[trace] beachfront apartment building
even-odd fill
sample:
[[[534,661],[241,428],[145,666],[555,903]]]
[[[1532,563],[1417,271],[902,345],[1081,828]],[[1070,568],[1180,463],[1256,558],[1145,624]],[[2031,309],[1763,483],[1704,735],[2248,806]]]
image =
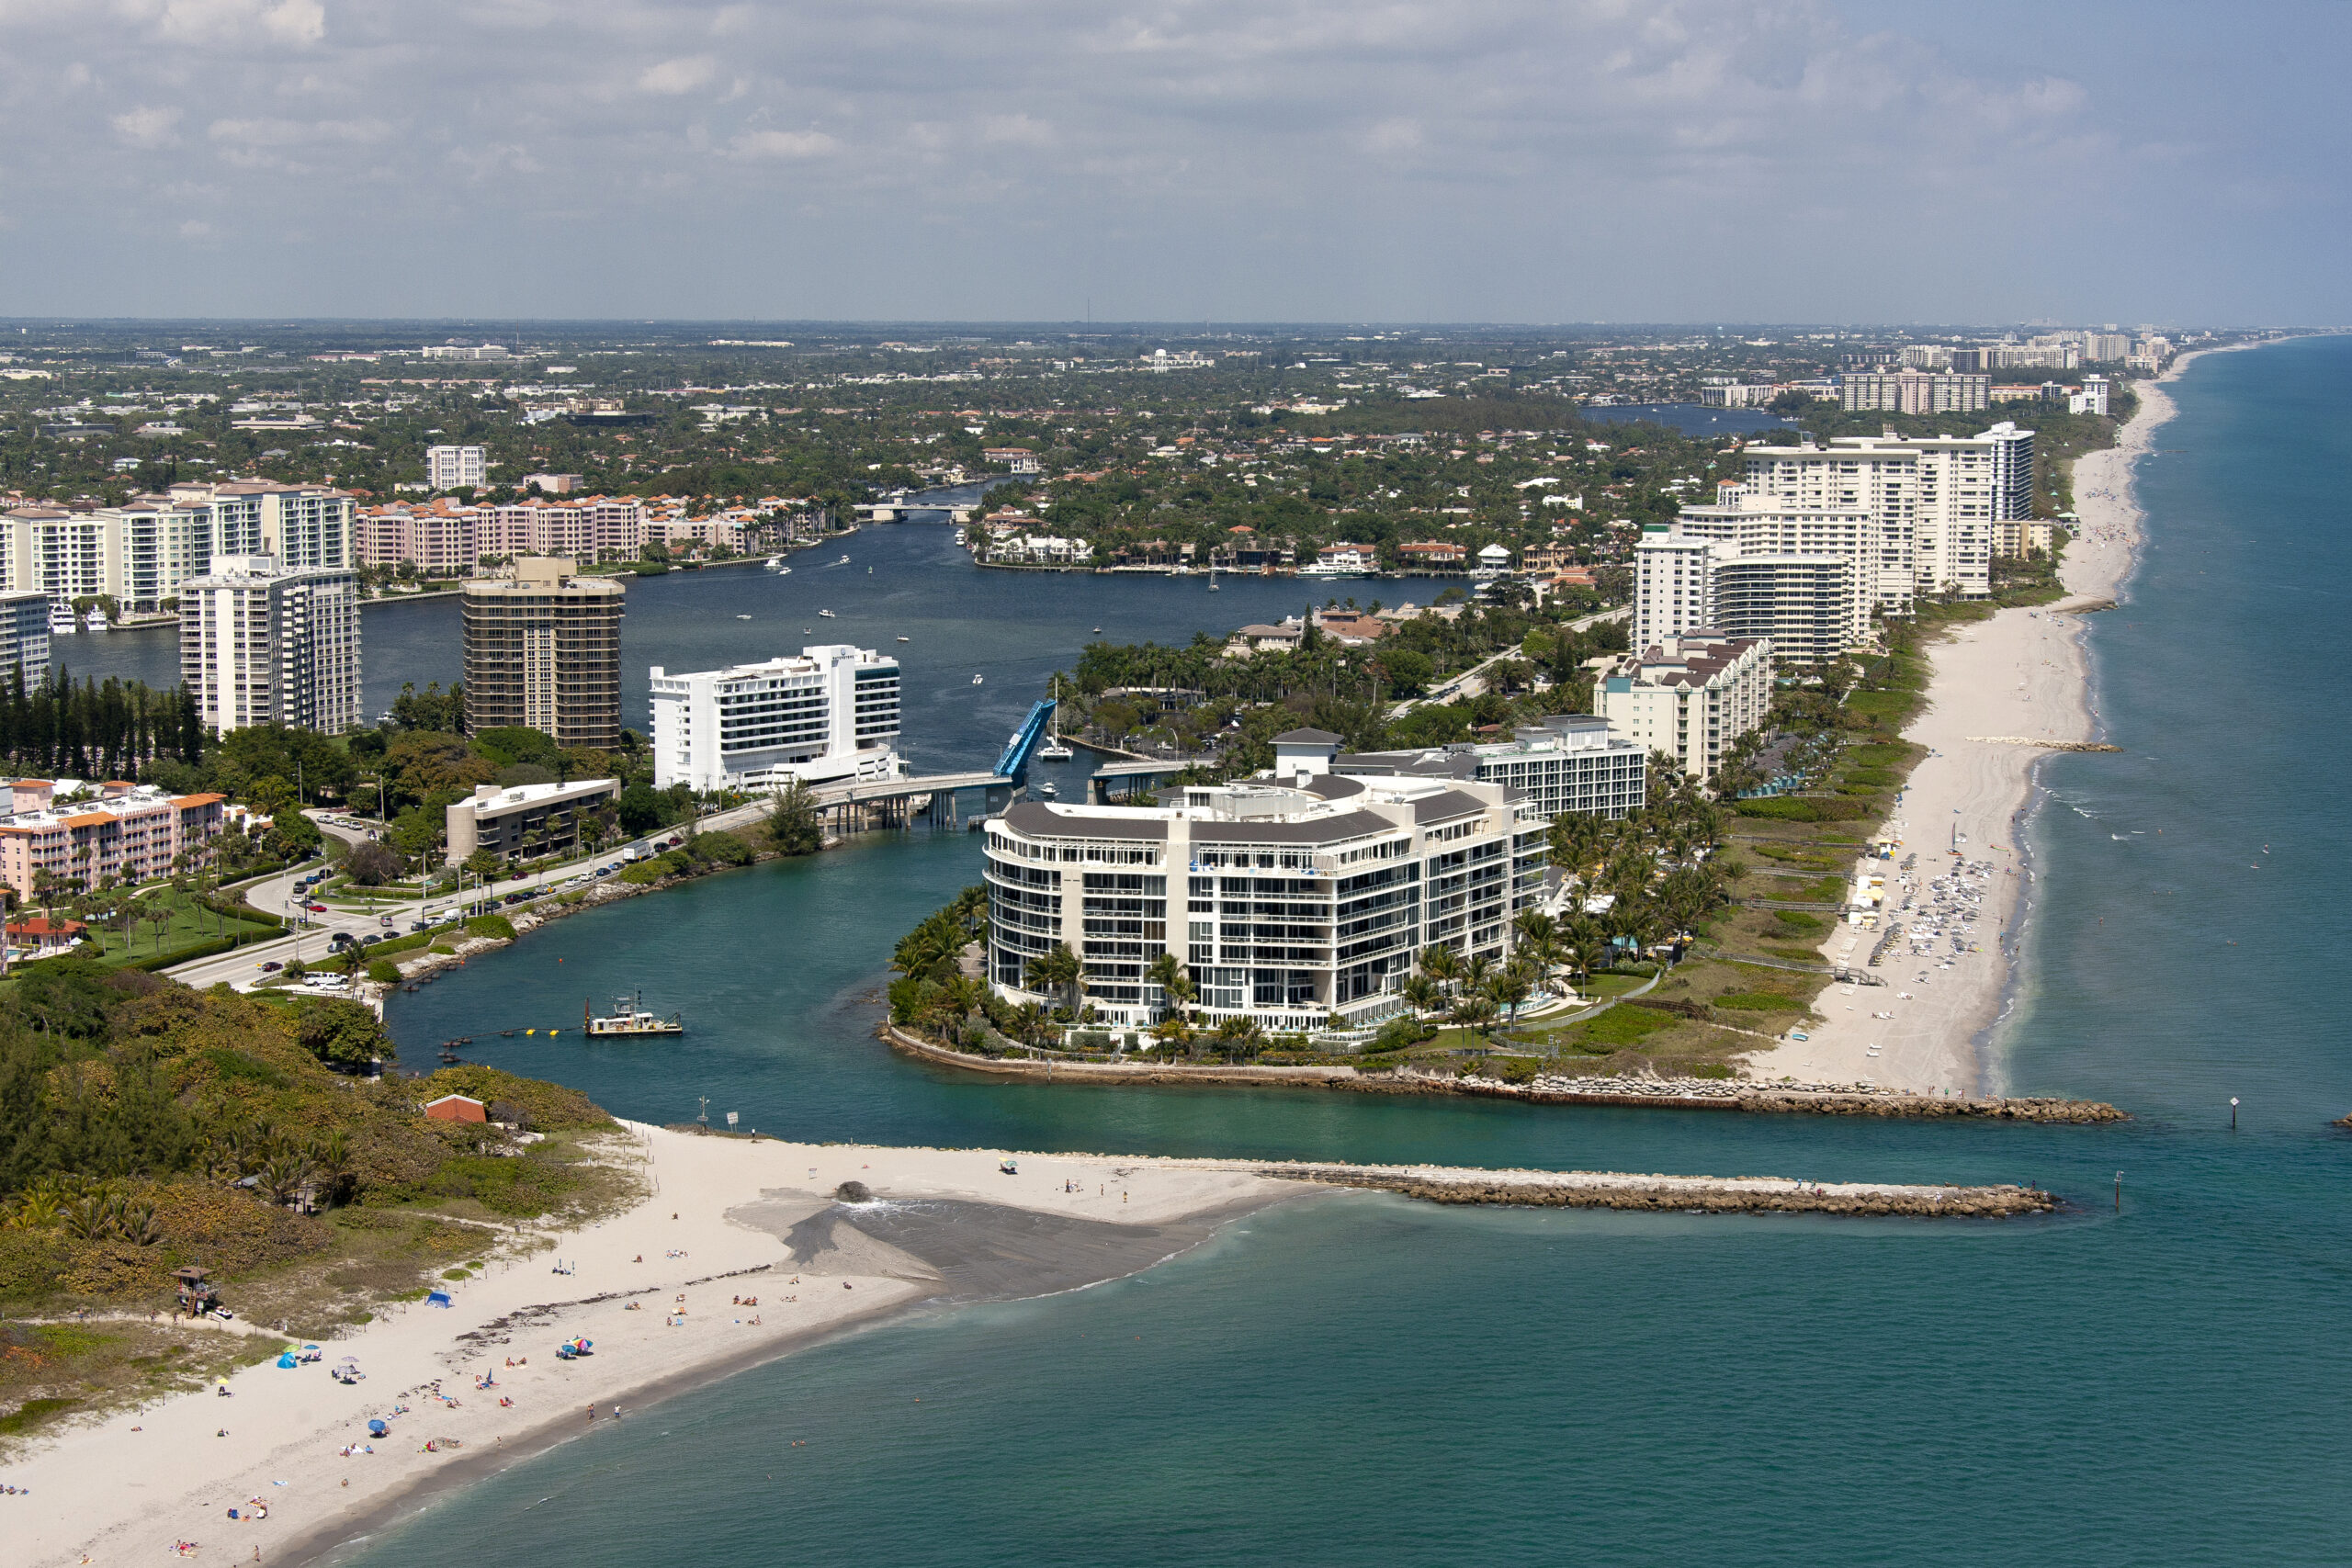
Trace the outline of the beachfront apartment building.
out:
[[[180,671],[206,729],[219,733],[256,725],[277,724],[335,735],[361,718],[361,633],[357,576],[352,570],[290,569],[268,556],[215,557],[206,573],[181,582],[178,592]]]
[[[1887,412],[1923,415],[1948,412],[1973,412],[1988,407],[1992,379],[1989,375],[1906,368],[1894,371],[1848,373],[1840,384],[1843,408],[1849,412]]]
[[[1510,741],[1453,744],[1418,750],[1342,754],[1334,764],[1340,773],[1392,773],[1477,780],[1523,794],[1534,811],[1547,819],[1567,813],[1618,821],[1645,804],[1647,753],[1641,746],[1611,730],[1604,718],[1589,715],[1555,715],[1517,728]]]
[[[459,592],[468,734],[495,728],[526,726],[552,737],[560,746],[610,750],[619,744],[621,727],[619,643],[626,589],[615,580],[577,576],[570,558],[517,558],[507,577],[468,580]]]
[[[1740,511],[1860,513],[1865,525],[1854,548],[1857,590],[1870,597],[1871,606],[1891,614],[1905,614],[1921,593],[1975,599],[1988,597],[1994,525],[2030,506],[2033,432],[2006,422],[1973,437],[1840,437],[1822,447],[1808,441],[1793,446],[1753,446],[1746,449],[1742,484],[1717,502]]]
[[[1702,631],[1680,634],[1626,656],[1596,682],[1595,703],[1611,728],[1647,752],[1663,752],[1687,776],[1704,783],[1738,739],[1763,725],[1770,712],[1772,684],[1772,656],[1767,641]]]
[[[684,783],[698,793],[735,790],[767,792],[786,787],[796,780],[814,784],[849,778],[888,778],[903,771],[894,748],[901,728],[901,673],[897,660],[847,645],[821,645],[757,663],[673,674],[657,665],[650,671],[656,788]]]
[[[207,863],[225,818],[224,795],[211,793],[174,795],[155,787],[116,781],[88,787],[72,780],[19,779],[11,784],[7,814],[0,818],[0,879],[24,901],[39,897],[49,886],[88,890],[109,885],[134,886],[174,874],[175,861],[185,852],[192,863]]]
[[[1766,643],[1776,666],[1825,665],[1842,657],[1867,636],[1869,613],[1853,588],[1850,562],[1832,554],[1758,554],[1730,557],[1715,563],[1711,579],[1712,616],[1706,627],[1727,637]]]
[[[1168,1002],[1147,971],[1164,953],[1183,963],[1196,990],[1195,1021],[1204,1028],[1238,1017],[1273,1032],[1366,1030],[1406,1008],[1398,990],[1422,948],[1435,943],[1499,961],[1512,951],[1512,915],[1540,899],[1548,850],[1548,823],[1531,800],[1498,783],[1405,772],[1339,772],[1337,735],[1305,729],[1276,737],[1276,768],[1250,780],[1183,787],[1170,804],[1148,807],[1018,802],[987,826],[984,871],[990,901],[986,975],[998,995],[1016,1004],[1064,999],[1031,976],[1036,959],[1064,945],[1082,962],[1087,1002],[1113,1025],[1145,1026],[1166,1015]]]
[[[1634,605],[1629,635],[1633,647],[1645,647],[1682,631],[1712,626],[1714,564],[1733,552],[1709,536],[1662,524],[1645,525],[1633,551]]]
[[[1630,630],[1633,647],[1646,648],[1680,634],[1703,630],[1769,641],[1775,657],[1785,664],[1826,662],[1870,638],[1870,605],[1855,587],[1855,559],[1868,533],[1868,518],[1857,512],[1746,511],[1735,504],[1688,510],[1673,523],[1646,525],[1633,552],[1634,603]],[[1718,492],[1736,501],[1737,486],[1724,486]]]
[[[488,468],[484,448],[479,446],[436,445],[426,448],[427,484],[435,491],[483,487],[486,483]]]

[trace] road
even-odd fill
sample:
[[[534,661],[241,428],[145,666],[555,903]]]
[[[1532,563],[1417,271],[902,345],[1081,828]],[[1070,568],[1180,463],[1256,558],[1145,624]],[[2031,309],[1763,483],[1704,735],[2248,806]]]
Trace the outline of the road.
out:
[[[322,863],[311,862],[242,888],[243,900],[254,908],[286,918],[302,917],[309,924],[288,936],[248,943],[234,952],[180,964],[164,971],[170,977],[198,988],[218,984],[248,985],[268,973],[263,965],[300,958],[313,964],[330,955],[332,933],[407,935],[415,919],[438,918],[459,907],[459,900],[447,895],[424,901],[381,902],[375,910],[328,908],[323,913],[300,910],[293,885],[320,868]],[[564,882],[594,865],[618,863],[624,846],[619,845],[528,876],[500,881],[488,897],[501,904],[512,893],[543,889]],[[323,832],[349,845],[369,836],[364,827],[344,827],[340,816],[314,808],[306,813]],[[743,826],[765,813],[763,803],[703,819],[702,829]],[[469,887],[462,903],[469,907],[481,905],[486,895]],[[683,830],[673,829],[661,835],[665,838]]]

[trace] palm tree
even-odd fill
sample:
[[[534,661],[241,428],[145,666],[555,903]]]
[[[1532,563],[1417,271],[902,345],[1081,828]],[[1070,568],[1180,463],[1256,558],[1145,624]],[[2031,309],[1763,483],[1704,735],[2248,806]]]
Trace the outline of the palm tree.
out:
[[[1024,1044],[1035,1045],[1050,1026],[1046,1009],[1035,1001],[1022,1005],[1013,1014],[1012,1033]]]
[[[1171,1014],[1152,1027],[1151,1032],[1166,1044],[1189,1055],[1196,1033],[1189,1018],[1182,1012]]]
[[[1262,1041],[1259,1025],[1246,1015],[1233,1014],[1221,1021],[1216,1027],[1215,1036],[1217,1048],[1229,1061],[1250,1053]]]
[[[1444,1001],[1444,990],[1435,980],[1424,974],[1414,974],[1408,976],[1398,987],[1399,995],[1419,1012],[1435,1011]]]
[[[1511,1024],[1515,1026],[1519,1010],[1534,989],[1538,976],[1535,965],[1524,960],[1515,959],[1506,964],[1487,983],[1486,993],[1494,1002],[1508,1009]]]
[[[346,1133],[338,1127],[311,1145],[306,1156],[316,1168],[321,1192],[331,1208],[341,1196],[354,1173],[355,1167]]]
[[[1455,1000],[1450,1011],[1453,1021],[1474,1034],[1482,1034],[1486,1027],[1491,1024],[1498,1010],[1493,999],[1482,993],[1471,992]]]
[[[1065,1008],[1073,1018],[1080,1010],[1080,996],[1084,988],[1083,964],[1066,943],[1057,943],[1050,951],[1030,959],[1026,966],[1025,977],[1033,988],[1059,990],[1063,993]]]
[[[1439,986],[1442,991],[1450,993],[1453,982],[1462,976],[1463,969],[1460,955],[1444,943],[1434,943],[1423,949],[1419,955],[1419,963],[1421,972]]]
[[[1163,952],[1152,960],[1146,972],[1146,981],[1160,989],[1168,1010],[1180,1010],[1192,995],[1192,987],[1183,964],[1170,953]]]

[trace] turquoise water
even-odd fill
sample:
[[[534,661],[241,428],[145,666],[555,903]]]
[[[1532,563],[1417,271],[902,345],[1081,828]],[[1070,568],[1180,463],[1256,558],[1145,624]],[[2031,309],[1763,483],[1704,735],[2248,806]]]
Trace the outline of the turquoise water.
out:
[[[2335,973],[2344,828],[2333,804],[2346,699],[2345,469],[2352,344],[2315,340],[2200,361],[2142,482],[2155,542],[2125,607],[2093,622],[2101,707],[2124,756],[2057,758],[2029,840],[2044,881],[2003,1067],[2016,1090],[2110,1097],[2140,1119],[2109,1130],[1918,1126],[1685,1113],[1584,1112],[1283,1092],[1052,1089],[952,1077],[895,1058],[870,1038],[877,960],[898,931],[975,874],[976,850],[956,834],[871,840],[812,863],[758,868],[565,922],[398,1004],[393,1024],[410,1046],[469,1032],[486,1059],[578,1084],[617,1111],[672,1122],[709,1102],[786,1135],[1126,1151],[1302,1155],[1709,1172],[2038,1180],[2075,1201],[2058,1217],[1984,1225],[1441,1210],[1352,1192],[1249,1218],[1198,1252],[1134,1279],[1061,1298],[917,1314],[740,1376],[524,1464],[357,1550],[367,1565],[715,1563],[2341,1563],[2352,1228],[2344,1195],[2352,1144],[2324,1123],[2352,1109],[2352,1073]],[[634,984],[689,1011],[694,1032],[659,1052],[486,1037],[495,1026],[573,1023],[582,998]]]

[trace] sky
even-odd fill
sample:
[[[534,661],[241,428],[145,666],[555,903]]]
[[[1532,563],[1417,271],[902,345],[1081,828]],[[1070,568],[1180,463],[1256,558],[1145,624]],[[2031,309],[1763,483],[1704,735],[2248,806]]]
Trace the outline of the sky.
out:
[[[2335,324],[2351,316],[2342,62],[2352,55],[2352,6],[1906,0],[0,0],[0,316],[1256,321]]]

